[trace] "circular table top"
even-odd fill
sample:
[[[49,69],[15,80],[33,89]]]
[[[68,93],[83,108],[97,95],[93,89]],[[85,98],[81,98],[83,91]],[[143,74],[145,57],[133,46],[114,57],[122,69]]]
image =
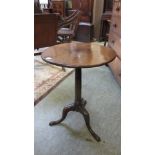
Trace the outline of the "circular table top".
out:
[[[114,59],[116,55],[114,51],[110,48],[102,46],[104,45],[100,45],[93,43],[87,43],[74,42],[70,43],[67,43],[55,45],[48,48],[44,51],[43,52],[41,56],[43,60],[47,62],[58,66],[74,68],[87,68],[99,66],[106,64],[110,62]]]

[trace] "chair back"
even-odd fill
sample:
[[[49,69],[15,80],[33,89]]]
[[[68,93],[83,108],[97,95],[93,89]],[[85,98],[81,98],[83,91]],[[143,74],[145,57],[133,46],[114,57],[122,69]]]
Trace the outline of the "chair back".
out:
[[[69,42],[77,35],[76,32],[77,34],[77,29],[80,21],[81,13],[79,10],[75,10],[77,11],[73,12],[73,14],[66,18],[65,18],[63,22],[59,23],[59,29],[57,35],[58,33],[58,40],[60,43]]]
[[[76,31],[80,20],[81,14],[82,13],[78,10],[75,10],[70,16],[65,18],[64,21],[59,24],[59,28],[60,28],[64,27],[69,26],[70,29],[74,31]]]
[[[74,16],[72,18],[72,23],[70,25],[70,29],[73,30],[74,34],[76,32],[80,21],[81,16],[81,12],[78,10]]]

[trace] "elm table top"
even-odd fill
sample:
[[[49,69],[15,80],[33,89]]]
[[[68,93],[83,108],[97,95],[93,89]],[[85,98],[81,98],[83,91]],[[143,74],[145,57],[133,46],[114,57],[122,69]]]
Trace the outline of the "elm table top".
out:
[[[100,66],[108,63],[112,61],[116,56],[115,52],[110,48],[100,45],[92,43],[87,43],[73,42],[71,43],[67,43],[55,45],[48,48],[42,53],[42,59],[47,62],[58,66],[74,68],[87,68]]]

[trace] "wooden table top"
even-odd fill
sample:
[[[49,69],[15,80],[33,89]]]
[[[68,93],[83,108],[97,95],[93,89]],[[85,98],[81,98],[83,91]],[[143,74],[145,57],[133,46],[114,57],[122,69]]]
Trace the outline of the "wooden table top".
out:
[[[87,68],[99,66],[106,64],[112,61],[116,56],[115,52],[110,48],[100,45],[92,43],[81,43],[74,42],[70,43],[66,43],[52,46],[48,48],[43,52],[41,56],[43,60],[47,62],[58,66],[74,68]]]

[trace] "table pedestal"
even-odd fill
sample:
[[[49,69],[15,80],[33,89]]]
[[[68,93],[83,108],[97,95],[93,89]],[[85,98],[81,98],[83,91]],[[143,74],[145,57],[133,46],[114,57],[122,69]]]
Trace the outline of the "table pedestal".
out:
[[[90,125],[90,119],[88,111],[85,108],[86,102],[87,101],[82,98],[81,97],[81,88],[82,84],[81,77],[81,68],[76,68],[75,71],[75,99],[74,103],[69,105],[65,107],[64,108],[63,110],[61,119],[58,119],[60,120],[50,122],[49,125],[51,126],[61,123],[66,117],[69,111],[73,111],[80,112],[83,116],[85,120],[86,125],[88,129],[91,134],[95,139],[96,141],[100,141],[100,137],[93,131]]]

